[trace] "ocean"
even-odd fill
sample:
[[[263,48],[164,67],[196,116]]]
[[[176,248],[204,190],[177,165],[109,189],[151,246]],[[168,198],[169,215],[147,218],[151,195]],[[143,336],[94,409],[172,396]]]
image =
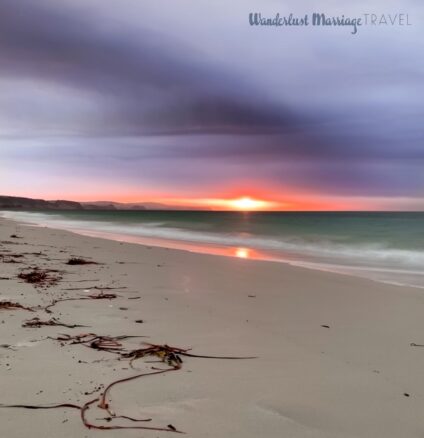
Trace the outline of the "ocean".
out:
[[[38,212],[6,211],[0,212],[0,216],[23,222],[69,230],[82,234],[129,242],[183,249],[197,252],[251,259],[257,259],[288,263],[298,266],[358,276],[395,284],[424,287],[424,212],[223,212],[195,211],[147,211],[82,211]]]

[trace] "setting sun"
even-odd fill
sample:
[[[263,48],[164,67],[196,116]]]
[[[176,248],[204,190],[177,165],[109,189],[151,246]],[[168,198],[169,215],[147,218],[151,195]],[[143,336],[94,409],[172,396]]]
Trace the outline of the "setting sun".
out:
[[[213,198],[156,198],[156,201],[164,204],[176,206],[182,206],[191,209],[206,209],[226,211],[264,211],[281,210],[287,208],[287,204],[276,200],[268,200],[255,198],[251,196],[244,195],[244,196],[221,198],[222,197]]]
[[[249,258],[250,254],[250,253],[249,249],[245,248],[236,248],[235,252],[235,256],[239,258]]]
[[[247,211],[252,210],[262,209],[266,207],[268,203],[266,201],[256,200],[249,197],[242,197],[237,199],[229,201],[230,206],[234,208],[234,209],[243,210]]]

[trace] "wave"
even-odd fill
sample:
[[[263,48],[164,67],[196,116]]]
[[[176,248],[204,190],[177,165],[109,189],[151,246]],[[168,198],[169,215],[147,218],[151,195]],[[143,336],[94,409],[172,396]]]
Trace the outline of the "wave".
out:
[[[165,226],[165,222],[156,221],[127,223],[107,221],[70,219],[64,215],[55,214],[16,212],[2,212],[3,217],[41,225],[46,225],[78,232],[87,232],[100,233],[106,238],[127,240],[134,237],[155,239],[159,241],[173,241],[198,244],[205,246],[211,245],[223,247],[240,247],[253,249],[264,253],[264,259],[279,260],[289,262],[301,266],[341,273],[350,273],[371,278],[404,277],[408,275],[416,277],[423,276],[421,271],[424,264],[424,251],[412,250],[390,247],[380,242],[358,243],[340,243],[331,240],[331,236],[326,235],[312,240],[308,237],[292,237],[253,235],[248,233],[214,232],[209,232]],[[421,281],[414,279],[414,285],[421,285]]]

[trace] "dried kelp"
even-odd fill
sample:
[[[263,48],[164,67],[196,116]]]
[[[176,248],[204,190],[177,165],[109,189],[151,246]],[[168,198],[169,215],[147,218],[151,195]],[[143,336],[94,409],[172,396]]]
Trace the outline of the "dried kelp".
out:
[[[69,291],[88,290],[94,289],[103,291],[104,290],[116,290],[127,289],[127,287],[117,287],[99,286],[84,286],[86,287],[72,288],[65,288],[61,290]],[[79,280],[82,281],[89,281],[91,280]],[[96,281],[97,280],[93,280],[91,281]]]
[[[171,425],[164,427],[142,426],[99,425],[90,422],[86,417],[87,412],[92,405],[101,400],[97,396],[96,398],[87,402],[81,406],[71,403],[67,403],[44,405],[34,405],[16,404],[10,405],[0,404],[0,408],[21,408],[35,410],[42,409],[70,408],[79,410],[82,422],[87,429],[104,430],[142,430],[161,431],[168,432],[183,433]],[[133,422],[151,421],[151,419],[136,419],[131,417],[123,416],[111,415],[102,419],[109,422],[115,419],[127,419]],[[134,376],[131,380],[141,377],[144,375],[157,374],[158,372],[148,373],[142,375]],[[163,370],[167,372],[172,370]],[[99,408],[105,409],[98,405]],[[120,383],[120,381],[112,383]]]
[[[112,337],[110,336],[103,336],[97,335],[93,333],[83,333],[85,334],[74,335],[62,334],[55,338],[50,338],[58,341],[62,343],[77,344],[81,344],[87,347],[101,351],[105,351],[109,352],[114,353],[118,352],[120,354],[123,349],[123,345],[120,341],[131,338],[140,338],[144,336],[133,336],[125,335]]]
[[[19,261],[13,258],[8,258],[2,257],[2,263],[20,264],[24,262],[20,261]]]
[[[68,265],[93,265],[98,264],[97,262],[84,259],[85,258],[77,257],[72,257],[65,263]]]
[[[136,349],[121,353],[121,358],[129,358],[131,367],[133,362],[138,359],[148,356],[154,356],[160,359],[161,361],[166,363],[170,366],[180,368],[183,362],[180,356],[184,356],[197,358],[218,359],[252,359],[257,358],[252,356],[244,356],[240,357],[236,356],[221,356],[197,355],[189,353],[190,349],[184,349],[176,347],[172,347],[166,344],[162,345],[143,343],[147,345],[145,348]]]
[[[136,349],[121,353],[121,357],[130,359],[130,366],[132,367],[133,362],[138,359],[150,356],[153,356],[173,367],[180,368],[183,362],[180,356],[183,353],[187,352],[189,350],[180,348],[170,347],[167,345],[159,345],[147,344],[148,346],[144,348]]]
[[[22,325],[22,327],[29,328],[39,328],[43,326],[61,326],[69,328],[76,328],[87,327],[87,326],[75,324],[66,324],[60,321],[55,318],[51,318],[50,320],[44,321],[37,317],[33,318],[33,319],[25,321]]]
[[[9,260],[14,260],[19,259],[24,257],[24,255],[23,254],[13,253],[9,251],[8,252],[4,252],[0,253],[0,259],[1,259],[3,263],[13,263],[16,261],[12,261],[12,262]]]
[[[80,404],[64,403],[40,405],[20,404],[0,404],[0,408],[21,408],[38,410],[43,409],[73,409],[79,411],[82,423],[87,429],[104,430],[144,430],[183,433],[171,424],[164,426],[145,425],[139,423],[152,421],[151,418],[135,418],[115,413],[116,409],[111,407],[110,394],[115,387],[144,377],[158,375],[180,370],[183,366],[183,357],[222,359],[248,359],[252,357],[210,356],[192,354],[190,349],[174,347],[164,344],[148,344],[131,346],[130,342],[125,342],[131,338],[140,338],[144,336],[113,336],[99,335],[95,333],[81,333],[76,335],[62,334],[49,338],[57,341],[62,345],[78,345],[95,350],[112,354],[115,359],[129,361],[131,368],[135,360],[153,358],[161,362],[161,366],[153,366],[147,371],[113,381],[106,385],[96,386],[94,391],[85,390],[84,394],[89,400]],[[103,299],[110,300],[118,298],[117,294],[105,291],[109,289],[126,289],[126,287],[108,287],[94,286],[82,288],[83,290],[90,289],[95,290],[81,296],[56,298],[46,306],[39,306],[32,308],[8,301],[0,302],[0,309],[7,310],[22,309],[31,311],[44,309],[47,313],[52,313],[52,308],[63,301],[97,300]],[[49,270],[31,266],[19,273],[18,278],[37,287],[48,287],[57,284],[62,278],[63,271]],[[23,321],[22,326],[26,328],[38,328],[47,326],[60,326],[68,328],[85,327],[77,324],[67,324],[54,317],[50,317],[45,320],[37,317]],[[84,265],[94,265],[99,263],[80,257],[72,257],[67,260],[63,258],[61,262],[71,266]],[[3,261],[19,259],[17,255],[9,253],[3,257]],[[92,280],[83,279],[75,281],[93,282],[88,284],[101,284],[99,280]],[[103,413],[100,417],[95,420],[93,414],[95,409]],[[140,299],[140,297],[130,297],[127,299]],[[67,290],[80,290],[80,288],[64,289]],[[143,321],[137,320],[138,324]]]
[[[105,293],[101,292],[97,294],[91,294],[83,297],[79,297],[63,298],[54,300],[48,305],[43,308],[47,313],[52,313],[51,308],[57,304],[61,302],[69,301],[90,300],[95,300],[106,299],[110,300],[114,299],[118,297],[119,296],[113,293]]]
[[[18,274],[18,278],[25,281],[27,283],[32,284],[36,287],[48,287],[56,285],[61,279],[61,275],[60,277],[57,270],[49,270],[34,268],[28,271],[23,271]]]
[[[0,304],[0,310],[25,310],[33,312],[34,311],[32,308],[24,306],[18,303],[9,301],[1,301]]]
[[[93,349],[119,354],[120,358],[128,358],[132,361],[136,359],[153,356],[165,363],[170,367],[165,369],[152,367],[152,371],[139,374],[116,380],[107,385],[100,395],[80,406],[75,404],[65,403],[50,405],[29,405],[13,404],[9,405],[1,404],[0,407],[5,408],[43,409],[66,408],[79,409],[82,422],[87,429],[106,430],[117,430],[134,429],[183,433],[169,423],[166,427],[161,427],[134,425],[101,425],[90,422],[87,418],[87,412],[96,402],[98,408],[107,412],[108,416],[99,420],[110,422],[117,419],[124,419],[134,422],[140,422],[151,421],[151,419],[137,419],[123,415],[116,415],[110,406],[109,393],[114,386],[138,379],[143,377],[162,374],[181,369],[183,362],[180,356],[220,359],[249,359],[254,357],[237,357],[196,355],[188,352],[191,350],[166,345],[152,344],[146,344],[145,348],[130,350],[125,348],[121,341],[139,336],[102,336],[92,333],[85,333],[77,335],[61,335],[54,339],[62,343],[80,344]]]
[[[81,299],[114,299],[118,297],[118,295],[114,293],[107,293],[101,292],[97,294],[90,294],[86,297],[81,297]]]
[[[196,358],[219,359],[254,359],[254,356],[222,356],[198,355],[190,353],[191,349],[185,349],[177,347],[173,347],[166,344],[154,344],[143,342],[147,347],[132,349],[126,348],[121,341],[132,338],[140,338],[144,336],[133,336],[125,335],[112,337],[110,336],[99,335],[92,333],[86,333],[75,335],[63,334],[53,339],[63,343],[76,344],[82,344],[87,347],[95,349],[119,354],[122,359],[130,359],[130,365],[135,360],[146,357],[153,356],[159,359],[170,366],[180,368],[183,362],[180,356],[184,356]]]
[[[170,424],[165,427],[141,426],[100,425],[91,423],[87,418],[87,412],[96,402],[98,408],[104,410],[108,413],[108,417],[103,418],[104,421],[110,422],[116,419],[126,419],[133,422],[150,421],[152,419],[137,419],[122,415],[117,415],[112,411],[108,397],[109,393],[114,386],[138,379],[142,377],[157,375],[179,370],[182,366],[182,361],[179,355],[186,355],[192,357],[197,357],[231,359],[246,359],[249,357],[228,357],[206,356],[194,355],[187,352],[190,350],[164,345],[149,344],[146,348],[136,350],[136,353],[132,355],[128,352],[121,353],[121,357],[129,357],[133,360],[140,357],[153,356],[157,357],[162,361],[168,364],[169,368],[164,369],[152,368],[154,371],[139,374],[131,376],[114,381],[107,385],[101,395],[87,402],[81,406],[73,404],[67,403],[52,405],[9,405],[1,404],[0,407],[5,408],[43,409],[64,408],[72,408],[80,410],[81,415],[81,419],[85,427],[90,429],[105,430],[117,430],[134,429],[183,433]],[[130,336],[114,337],[100,336],[93,334],[84,334],[75,336],[65,335],[55,339],[62,341],[69,341],[75,344],[83,344],[92,348],[104,351],[119,352],[123,349],[122,344],[118,341],[129,337]]]

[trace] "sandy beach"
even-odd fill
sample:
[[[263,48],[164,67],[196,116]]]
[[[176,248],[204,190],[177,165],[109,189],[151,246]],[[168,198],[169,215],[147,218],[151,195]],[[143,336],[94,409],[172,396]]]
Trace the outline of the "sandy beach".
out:
[[[175,372],[133,380],[116,386],[108,394],[115,415],[153,419],[147,423],[136,423],[123,419],[104,421],[105,411],[92,406],[87,415],[94,424],[141,425],[166,428],[170,425],[192,437],[271,437],[423,437],[424,382],[422,376],[424,349],[410,343],[424,344],[424,293],[422,289],[392,286],[363,279],[293,267],[286,264],[198,254],[88,237],[58,230],[21,225],[11,221],[0,220],[0,300],[14,302],[35,310],[15,309],[0,310],[1,334],[0,362],[1,378],[0,404],[46,405],[67,403],[81,405],[97,396],[111,382],[168,365],[152,362],[153,358],[140,358],[130,367],[129,361],[112,353],[52,339],[64,334],[92,333],[103,336],[147,336],[123,341],[127,348],[141,348],[143,341],[190,349],[192,354],[223,356],[257,356],[256,360],[232,360],[183,357],[182,367]],[[20,408],[0,408],[0,436],[9,438],[32,437],[144,437],[175,436],[173,431],[123,430],[102,431],[85,428],[76,409],[31,410]],[[28,272],[35,267],[48,270],[58,283],[37,287],[18,278],[19,273]],[[26,328],[21,325],[35,316],[44,321],[53,317],[62,323],[88,326],[72,328],[57,326]],[[116,294],[117,298],[59,301],[47,312],[41,308],[58,299],[88,297],[102,292]],[[65,264],[73,256],[99,263],[73,266]]]

